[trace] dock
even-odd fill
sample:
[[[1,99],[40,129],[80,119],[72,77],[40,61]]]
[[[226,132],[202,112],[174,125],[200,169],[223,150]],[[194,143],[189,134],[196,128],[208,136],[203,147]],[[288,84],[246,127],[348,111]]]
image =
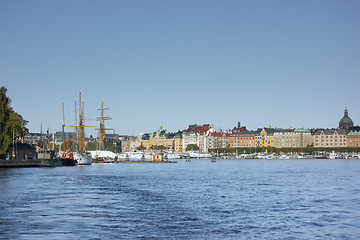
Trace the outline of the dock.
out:
[[[93,160],[93,163],[121,163],[119,164],[124,163],[177,163],[177,161],[154,161],[138,160],[122,160],[114,161],[98,160]]]
[[[63,166],[62,161],[61,159],[11,159],[7,160],[3,159],[0,159],[0,168],[15,168],[34,167],[54,167]]]

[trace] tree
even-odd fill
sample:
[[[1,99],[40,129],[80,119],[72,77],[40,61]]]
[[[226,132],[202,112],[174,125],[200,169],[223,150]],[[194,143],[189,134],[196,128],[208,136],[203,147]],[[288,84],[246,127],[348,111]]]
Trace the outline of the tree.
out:
[[[5,87],[1,87],[0,92],[0,158],[4,158],[8,149],[9,145],[11,142],[11,133],[10,114],[11,110],[10,109],[10,104],[11,100],[6,96],[7,89]]]
[[[196,144],[189,144],[188,146],[187,144],[186,151],[198,151],[199,149],[198,145]]]
[[[11,100],[10,98],[6,96],[7,89],[5,87],[1,87],[0,90],[0,158],[4,158],[9,148],[9,144],[12,142],[13,136],[17,138],[22,137],[27,133],[28,133],[28,129],[25,127],[27,123],[20,114],[16,113],[10,106]]]
[[[147,148],[142,145],[141,145],[135,149],[137,149],[137,150],[141,151],[146,150],[146,149]]]

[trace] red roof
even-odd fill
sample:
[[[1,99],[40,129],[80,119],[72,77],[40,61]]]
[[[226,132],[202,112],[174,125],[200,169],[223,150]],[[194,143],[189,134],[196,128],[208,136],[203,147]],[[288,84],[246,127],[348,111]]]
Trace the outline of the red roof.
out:
[[[215,137],[230,137],[230,135],[232,134],[228,133],[214,132],[210,134],[210,136]]]
[[[210,125],[208,124],[200,125],[196,125],[197,124],[193,125],[189,125],[189,128],[186,130],[184,131],[189,132],[197,132],[201,134],[205,134],[210,128]]]
[[[246,127],[235,128],[235,126],[232,131],[234,133],[246,131]]]

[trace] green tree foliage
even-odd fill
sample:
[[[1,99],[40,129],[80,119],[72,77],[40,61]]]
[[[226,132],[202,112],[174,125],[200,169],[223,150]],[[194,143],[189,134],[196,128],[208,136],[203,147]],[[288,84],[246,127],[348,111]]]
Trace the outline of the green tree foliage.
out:
[[[152,145],[150,148],[153,150],[158,150],[163,151],[167,148],[165,146],[161,145]]]
[[[12,109],[10,105],[11,101],[9,97],[6,96],[7,89],[5,87],[1,87],[0,90],[0,158],[4,158],[9,148],[9,145],[12,141],[14,135],[15,138],[22,137],[27,133],[28,133],[28,129],[26,127],[27,121],[23,119],[21,115],[17,113]]]
[[[188,146],[187,144],[186,151],[198,151],[199,149],[198,145],[196,144],[189,144]]]
[[[136,150],[142,151],[146,150],[146,147],[145,147],[141,145],[135,149],[138,149]]]
[[[10,114],[11,110],[10,105],[11,100],[6,96],[6,91],[8,90],[4,87],[1,87],[0,92],[0,158],[4,158],[7,151],[12,138],[11,139],[12,132],[10,120]]]

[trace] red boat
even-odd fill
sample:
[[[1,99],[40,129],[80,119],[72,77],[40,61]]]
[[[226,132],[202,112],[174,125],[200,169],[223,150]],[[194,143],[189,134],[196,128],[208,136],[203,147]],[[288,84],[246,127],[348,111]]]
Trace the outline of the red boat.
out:
[[[76,162],[73,157],[73,153],[69,147],[68,143],[69,141],[70,140],[66,139],[66,149],[64,145],[64,151],[62,155],[62,160],[63,166],[75,166],[76,164]]]

